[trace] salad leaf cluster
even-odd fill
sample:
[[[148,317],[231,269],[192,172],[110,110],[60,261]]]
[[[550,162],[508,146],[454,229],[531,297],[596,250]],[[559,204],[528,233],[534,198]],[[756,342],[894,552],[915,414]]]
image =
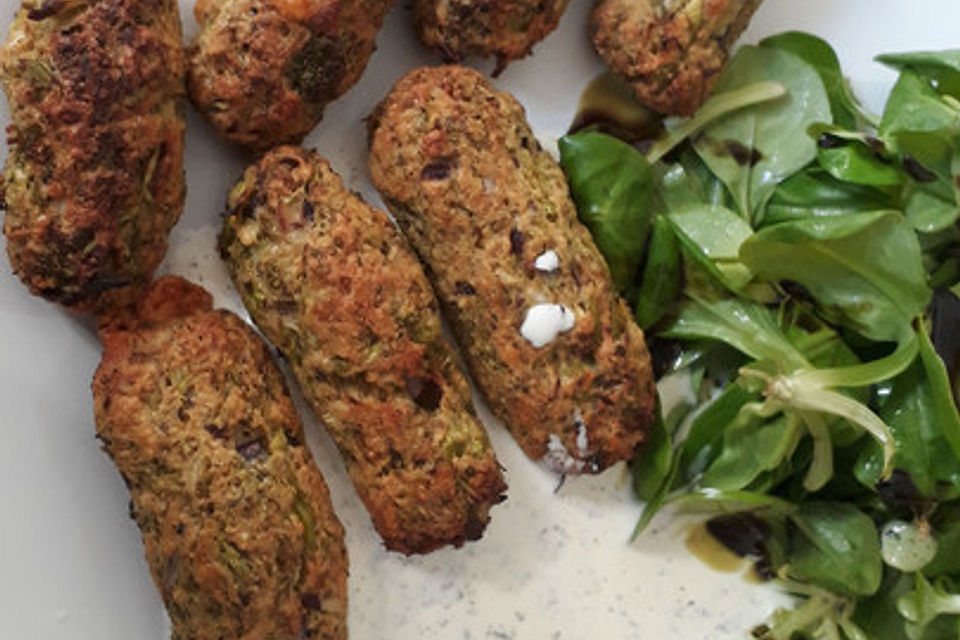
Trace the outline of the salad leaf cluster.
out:
[[[852,96],[832,47],[813,35],[791,31],[738,50],[711,98],[692,119],[666,121],[664,135],[638,148],[601,133],[583,131],[560,140],[561,160],[579,211],[609,263],[617,287],[635,308],[637,321],[647,332],[659,372],[688,375],[696,402],[667,407],[632,465],[635,493],[647,503],[635,531],[640,533],[664,504],[709,513],[719,528],[755,537],[748,550],[765,573],[798,597],[796,609],[780,611],[755,631],[756,637],[938,640],[960,637],[960,419],[948,369],[931,336],[954,333],[958,318],[932,312],[960,293],[960,51],[882,55],[878,60],[900,72],[881,115],[870,114]]]

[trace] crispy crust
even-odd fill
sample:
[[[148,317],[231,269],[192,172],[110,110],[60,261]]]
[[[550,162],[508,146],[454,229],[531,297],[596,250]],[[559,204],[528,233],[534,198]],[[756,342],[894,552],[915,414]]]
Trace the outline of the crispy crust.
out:
[[[5,186],[7,251],[14,270],[33,293],[79,311],[92,308],[103,291],[147,281],[165,253],[168,231],[180,216],[184,202],[183,151],[184,121],[181,104],[184,65],[177,0],[26,0],[16,17],[0,56],[0,69],[13,123],[8,130],[10,153],[5,169]]]
[[[333,511],[328,490],[303,441],[301,425],[281,375],[263,343],[246,324],[230,313],[211,310],[211,298],[205,291],[176,277],[159,279],[136,308],[100,330],[106,351],[92,383],[97,433],[131,491],[131,515],[141,529],[146,557],[173,624],[172,640],[219,640],[226,637],[257,640],[346,639],[347,560],[342,528]]]
[[[199,0],[195,11],[201,30],[189,48],[188,91],[194,105],[226,140],[254,151],[262,151],[280,144],[298,142],[317,125],[327,104],[347,91],[358,80],[375,48],[375,37],[393,0]]]
[[[637,99],[659,112],[672,115],[692,115],[708,96],[728,58],[732,46],[746,28],[762,0],[675,0],[669,3],[662,0],[599,0],[591,16],[591,38],[598,53],[613,70],[623,75],[633,85]]]
[[[492,506],[502,500],[505,484],[488,438],[473,412],[469,388],[442,333],[438,304],[415,255],[384,213],[370,207],[344,187],[340,179],[319,155],[293,146],[273,150],[247,172],[231,194],[221,246],[244,302],[263,333],[285,354],[309,402],[338,445],[355,486],[387,548],[407,553],[424,553],[448,544],[459,546],[482,535]]]
[[[630,458],[651,420],[655,392],[643,334],[613,289],[609,273],[587,230],[579,223],[560,166],[537,144],[518,102],[506,93],[496,92],[480,74],[460,66],[416,69],[402,78],[372,118],[370,172],[376,186],[427,267],[479,388],[530,458],[545,459],[557,472],[598,472],[617,461]],[[539,303],[561,303],[575,315],[574,327],[542,348],[536,348],[519,332],[529,309]],[[535,268],[536,258],[550,249],[558,254],[560,266],[548,274]]]
[[[468,55],[494,56],[498,59],[494,75],[498,75],[511,61],[527,56],[534,45],[555,30],[568,4],[568,0],[414,0],[414,14],[418,35],[423,43],[438,50],[447,62],[458,62]]]

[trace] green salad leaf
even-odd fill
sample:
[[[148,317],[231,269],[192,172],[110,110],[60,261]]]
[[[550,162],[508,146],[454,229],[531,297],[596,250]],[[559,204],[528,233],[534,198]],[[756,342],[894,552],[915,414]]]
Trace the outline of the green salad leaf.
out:
[[[839,147],[820,149],[818,153],[818,161],[821,167],[831,175],[839,180],[855,184],[883,187],[898,186],[904,181],[904,176],[898,167],[885,160],[864,144],[856,142]]]
[[[924,78],[930,83],[936,86],[939,92],[960,99],[960,50],[947,50],[945,51],[929,51],[879,55],[875,59],[879,62],[902,72],[908,70]]]
[[[876,124],[875,117],[865,112],[853,94],[842,72],[838,57],[830,45],[821,38],[805,32],[791,31],[775,35],[761,40],[760,46],[780,49],[798,56],[815,69],[819,75],[828,94],[833,120],[837,125],[849,129],[856,127],[859,120],[863,120],[872,125]]]
[[[689,492],[676,498],[673,503],[681,512],[715,515],[725,515],[748,512],[773,518],[781,518],[789,515],[797,511],[797,506],[789,502],[770,495],[747,491],[722,491],[708,488]]]
[[[700,131],[713,122],[729,114],[747,107],[771,101],[786,95],[786,90],[783,85],[773,82],[758,82],[753,84],[714,94],[704,103],[693,118],[678,121],[677,125],[666,132],[664,136],[654,142],[647,153],[647,160],[652,163],[658,161],[682,142]]]
[[[725,429],[720,454],[704,473],[700,483],[704,487],[727,491],[734,491],[748,488],[763,473],[775,470],[794,454],[803,433],[799,419],[795,414],[785,414],[766,421],[755,415],[752,420],[736,421]]]
[[[740,214],[747,220],[759,220],[763,208],[780,182],[805,166],[816,157],[816,145],[805,133],[812,124],[831,121],[830,103],[822,81],[815,69],[793,54],[776,48],[744,46],[733,56],[715,91],[724,92],[762,81],[778,82],[787,88],[788,95],[777,100],[741,109],[707,126],[695,140],[694,147],[703,160],[728,188],[736,203]]]
[[[895,196],[885,191],[872,187],[846,182],[833,176],[818,165],[811,165],[790,177],[778,186],[765,212],[761,227],[808,218],[835,216],[858,212],[894,209],[899,201]]]
[[[916,229],[925,233],[939,232],[955,224],[960,215],[960,103],[957,99],[957,91],[960,87],[960,73],[956,69],[957,51],[942,54],[922,53],[880,57],[883,61],[902,70],[899,78],[887,102],[879,132],[890,148],[901,155],[900,164],[910,179],[906,182],[901,197],[905,214]]]
[[[941,182],[927,184],[911,184],[904,195],[906,200],[905,213],[908,222],[918,231],[929,234],[946,230],[954,226],[960,217],[960,210],[955,199],[948,186]]]
[[[960,418],[952,398],[948,376],[925,331],[918,331],[920,355],[909,368],[893,379],[890,394],[879,410],[880,417],[889,425],[895,439],[897,451],[893,459],[894,467],[908,473],[920,496],[932,499],[947,500],[960,497],[960,458],[952,447],[960,432]],[[873,443],[867,443],[855,469],[858,479],[868,486],[874,486],[879,479],[882,456],[879,447]]]
[[[659,170],[660,192],[667,211],[675,211],[685,208],[705,205],[731,207],[733,202],[723,182],[711,172],[709,168],[691,148],[684,146],[676,152],[676,162],[672,164],[659,163],[655,166],[655,171]]]
[[[663,215],[654,218],[653,228],[635,307],[635,316],[638,324],[646,330],[657,324],[669,311],[682,294],[683,267],[680,244],[669,220]]]
[[[876,187],[897,187],[903,184],[907,177],[880,141],[866,134],[849,132],[833,125],[817,124],[808,132],[818,140],[818,164],[828,173],[841,182]]]
[[[879,128],[879,134],[885,139],[890,139],[892,134],[903,131],[910,132],[955,132],[960,122],[960,105],[945,101],[937,91],[922,77],[910,70],[905,70],[900,75],[887,101]]]
[[[689,302],[674,323],[665,329],[661,335],[672,338],[720,340],[757,360],[780,363],[791,370],[809,366],[806,359],[793,345],[782,331],[774,314],[763,305],[735,298],[726,298],[712,301],[694,299]]]
[[[933,559],[923,569],[924,575],[930,578],[935,578],[945,576],[960,576],[960,505],[954,503],[946,507],[939,509],[931,520],[932,534],[938,542],[937,553]]]
[[[668,215],[668,220],[672,224],[674,233],[689,256],[697,261],[720,282],[733,291],[740,291],[752,278],[752,273],[738,260],[739,249],[743,242],[753,234],[752,228],[735,213],[724,207],[716,205],[682,207]]]
[[[897,572],[887,572],[879,590],[873,595],[859,601],[852,619],[866,635],[867,640],[907,640],[905,630],[905,623],[904,619],[897,610],[896,601],[911,589],[913,582],[911,576]]]
[[[670,375],[687,375],[697,406],[685,402],[659,415],[646,444],[631,464],[635,494],[646,502],[633,535],[641,533],[664,506],[712,516],[711,526],[750,530],[742,546],[797,604],[777,611],[752,634],[766,640],[954,640],[960,636],[960,347],[943,305],[960,295],[960,51],[901,53],[877,58],[900,73],[879,120],[864,110],[851,92],[832,47],[816,36],[791,31],[738,50],[705,108],[691,119],[671,120],[646,155],[605,138],[567,137],[560,146],[578,208],[635,309],[636,320],[654,339],[653,354],[669,354]]]
[[[869,517],[856,507],[846,503],[805,502],[790,517],[796,529],[791,538],[791,549],[788,573],[792,579],[816,584],[838,593],[853,595],[871,595],[877,591],[881,583],[883,564],[875,525]]]
[[[643,500],[648,501],[654,497],[666,481],[670,473],[672,458],[671,438],[663,417],[661,408],[658,403],[655,420],[648,434],[646,443],[644,447],[631,463],[634,486],[636,494]]]
[[[760,401],[760,396],[749,391],[740,385],[730,384],[696,416],[691,425],[689,432],[678,448],[677,455],[682,478],[687,482],[693,482],[716,459],[722,449],[722,441],[725,431],[735,422],[744,406]]]
[[[632,147],[610,136],[590,131],[562,138],[559,143],[562,166],[568,177],[572,194],[582,221],[591,231],[598,246],[608,262],[615,285],[621,292],[627,292],[633,284],[640,266],[652,221],[654,191],[650,168],[643,156]]]
[[[740,252],[741,261],[760,278],[773,282],[787,281],[801,284],[832,319],[871,339],[881,341],[897,341],[909,331],[912,319],[923,313],[932,295],[927,283],[917,236],[897,211],[859,213],[790,222],[764,228],[743,243]]]

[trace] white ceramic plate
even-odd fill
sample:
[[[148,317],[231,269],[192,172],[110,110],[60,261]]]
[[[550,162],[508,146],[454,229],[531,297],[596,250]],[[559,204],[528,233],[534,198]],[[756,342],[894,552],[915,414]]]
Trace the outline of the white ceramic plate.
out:
[[[627,542],[640,508],[628,489],[622,465],[598,477],[570,480],[557,492],[557,479],[526,459],[503,428],[482,411],[510,485],[508,501],[493,510],[493,520],[481,542],[412,559],[384,552],[329,440],[304,412],[312,448],[331,489],[338,515],[346,528],[351,570],[349,628],[354,639],[480,638],[650,640],[741,638],[782,600],[771,589],[746,583],[739,575],[711,572],[684,549],[684,524],[663,517],[634,545]],[[29,295],[0,258],[0,608],[0,637],[21,640],[161,640],[169,637],[168,623],[142,554],[138,529],[127,516],[128,497],[117,473],[95,442],[89,384],[100,354],[89,324]],[[877,111],[894,75],[870,60],[878,52],[959,46],[960,1],[944,0],[767,0],[742,41],[751,42],[776,31],[802,28],[827,38],[836,48],[857,92]],[[185,215],[174,231],[164,270],[184,275],[210,288],[221,306],[242,311],[214,247],[225,193],[243,165],[190,113],[186,164],[189,192]],[[386,23],[377,51],[359,85],[327,110],[325,119],[305,144],[318,147],[351,186],[379,205],[366,177],[364,118],[404,71],[437,60],[414,40],[407,3],[400,1]],[[534,57],[513,64],[495,83],[518,96],[542,142],[549,143],[565,131],[574,113],[580,91],[602,68],[587,43],[586,20],[591,1],[574,0],[558,31],[536,48]],[[0,0],[0,30],[5,33],[19,0]],[[192,0],[182,1],[186,37],[193,35]],[[5,103],[0,108],[0,125],[10,121]]]

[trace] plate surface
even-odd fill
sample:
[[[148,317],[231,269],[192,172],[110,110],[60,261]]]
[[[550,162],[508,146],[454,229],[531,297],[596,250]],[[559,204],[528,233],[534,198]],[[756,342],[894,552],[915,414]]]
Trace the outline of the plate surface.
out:
[[[338,514],[346,528],[351,567],[349,625],[353,639],[450,638],[716,640],[745,637],[745,629],[758,622],[781,600],[771,589],[746,583],[740,575],[713,573],[684,549],[685,524],[661,517],[636,544],[627,541],[640,510],[627,485],[622,465],[598,477],[570,480],[557,491],[557,478],[526,459],[500,424],[480,408],[510,485],[508,501],[494,509],[492,522],[481,542],[412,559],[384,552],[330,442],[307,413],[303,412],[312,448],[331,489]],[[3,637],[25,640],[159,640],[170,637],[166,617],[143,558],[138,529],[127,516],[128,496],[117,473],[94,439],[90,381],[99,358],[99,346],[89,324],[29,295],[0,257],[0,618]],[[782,29],[805,29],[827,38],[835,47],[857,93],[877,111],[894,75],[870,60],[879,52],[959,46],[960,3],[955,0],[766,0],[742,42],[751,42]],[[186,163],[189,193],[184,217],[172,234],[170,252],[161,271],[178,273],[209,287],[220,306],[242,311],[214,247],[226,190],[242,169],[242,161],[217,141],[195,114],[190,112]],[[397,4],[379,38],[379,47],[359,85],[327,110],[325,119],[306,143],[327,156],[349,185],[380,206],[365,170],[366,137],[362,119],[407,69],[437,61],[415,41],[406,1]],[[574,0],[558,31],[536,48],[534,56],[513,64],[495,83],[519,97],[540,140],[550,146],[573,118],[580,90],[603,68],[586,41],[587,0]],[[0,0],[0,31],[5,34],[18,0]],[[192,0],[181,3],[186,37],[193,35]],[[10,122],[6,103],[0,105],[0,125]]]

